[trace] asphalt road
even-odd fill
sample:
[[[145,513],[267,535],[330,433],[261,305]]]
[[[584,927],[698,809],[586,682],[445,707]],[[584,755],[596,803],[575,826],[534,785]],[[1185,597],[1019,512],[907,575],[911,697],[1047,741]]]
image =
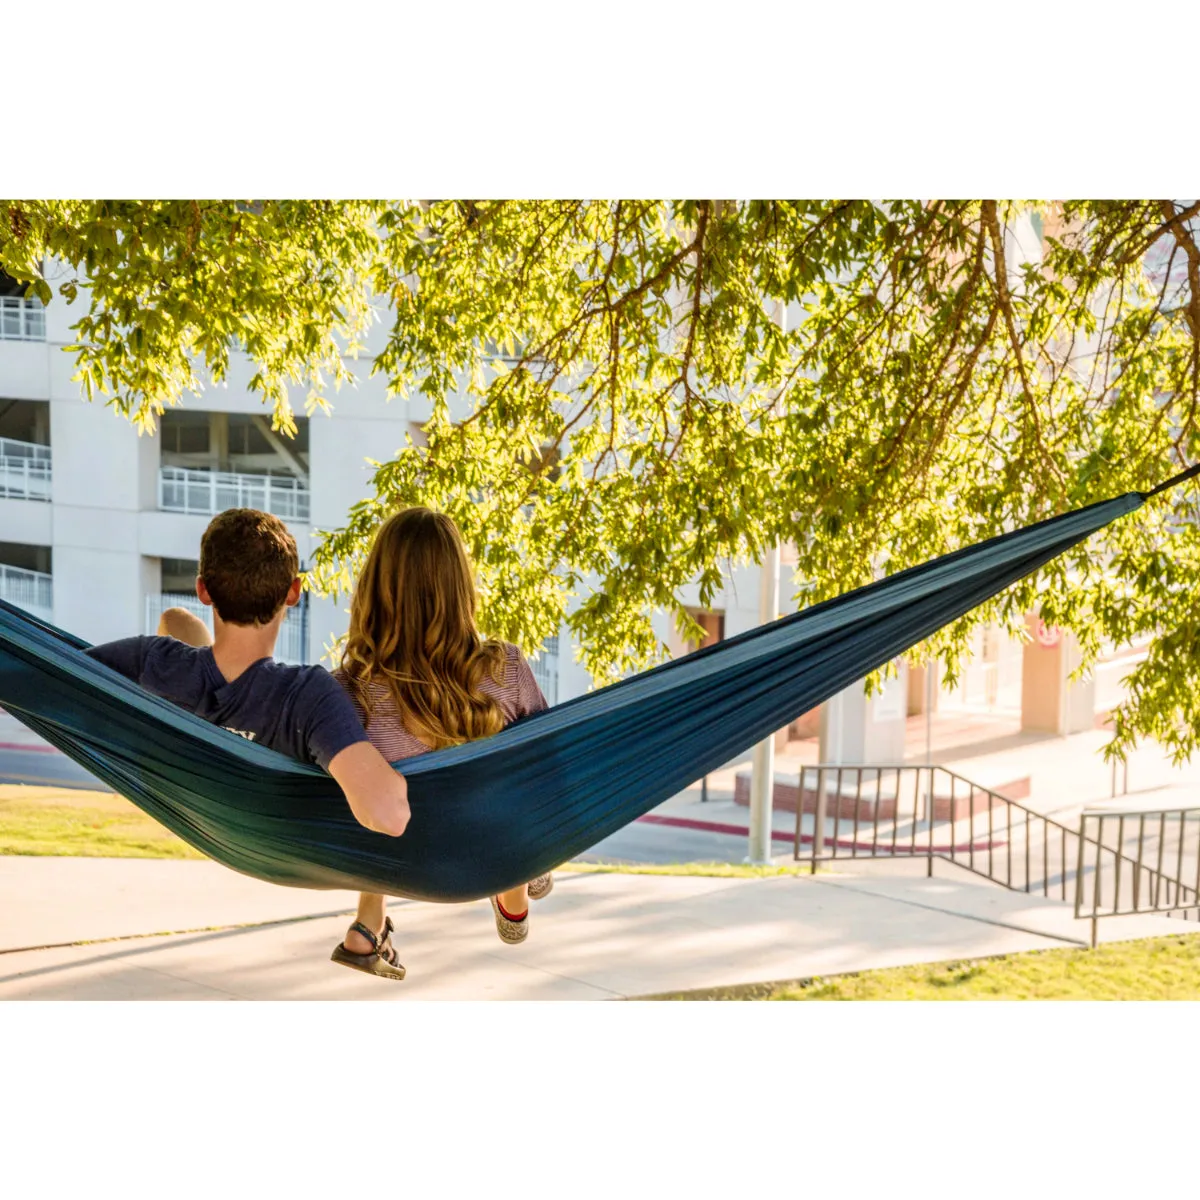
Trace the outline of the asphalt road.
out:
[[[46,786],[57,786],[90,790],[111,791],[109,787],[95,778],[63,754],[37,750],[9,749],[0,749],[0,783]]]

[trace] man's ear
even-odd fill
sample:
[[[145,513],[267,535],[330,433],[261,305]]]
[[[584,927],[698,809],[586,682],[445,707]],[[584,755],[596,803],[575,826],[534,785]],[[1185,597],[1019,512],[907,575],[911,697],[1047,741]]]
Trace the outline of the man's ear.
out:
[[[197,577],[195,585],[196,594],[202,603],[208,606],[213,606],[213,601],[201,577]]]
[[[291,582],[285,603],[286,607],[293,607],[298,604],[302,591],[302,581],[299,576]]]

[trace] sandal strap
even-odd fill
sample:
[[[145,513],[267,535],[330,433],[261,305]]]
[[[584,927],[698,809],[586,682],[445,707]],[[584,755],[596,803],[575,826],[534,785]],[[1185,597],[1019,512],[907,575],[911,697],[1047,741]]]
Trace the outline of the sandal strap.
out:
[[[381,959],[393,966],[399,966],[398,953],[391,941],[391,937],[394,927],[390,917],[386,917],[385,926],[379,941],[377,952]]]
[[[351,931],[357,932],[366,938],[371,945],[373,953],[378,953],[380,948],[381,941],[386,940],[386,938],[391,931],[389,918],[388,926],[382,939],[380,937],[361,922],[355,921],[350,927]]]
[[[360,933],[370,944],[372,948],[372,953],[380,957],[391,965],[398,965],[398,954],[390,944],[390,937],[395,928],[390,916],[385,918],[385,925],[381,934],[377,934],[366,926],[362,922],[356,921],[350,926],[350,930]]]

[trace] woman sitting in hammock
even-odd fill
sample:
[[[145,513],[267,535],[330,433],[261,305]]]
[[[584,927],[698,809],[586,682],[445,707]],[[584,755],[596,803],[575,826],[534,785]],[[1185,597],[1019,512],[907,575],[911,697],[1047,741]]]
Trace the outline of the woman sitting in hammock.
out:
[[[526,661],[516,646],[482,637],[475,622],[477,600],[472,567],[458,529],[449,517],[417,506],[395,514],[379,529],[354,593],[348,637],[340,668],[335,674],[354,701],[372,744],[391,762],[492,735],[514,721],[548,707]],[[364,893],[346,939],[332,952],[333,961],[386,978],[403,979],[404,972],[389,941],[393,923],[384,915],[385,896]],[[522,943],[529,931],[528,900],[544,898],[553,886],[548,874],[491,899],[499,937],[508,944]]]

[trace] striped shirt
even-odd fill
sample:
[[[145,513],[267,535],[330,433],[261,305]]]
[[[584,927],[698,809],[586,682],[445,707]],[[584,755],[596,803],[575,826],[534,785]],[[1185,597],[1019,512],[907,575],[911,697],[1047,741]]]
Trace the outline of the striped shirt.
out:
[[[365,688],[372,707],[369,725],[365,710],[352,689],[344,672],[339,668],[333,674],[346,690],[373,746],[390,762],[396,761],[428,752],[431,748],[407,731],[388,685],[381,681],[370,681]],[[527,662],[515,645],[505,643],[504,681],[497,683],[489,671],[481,682],[481,690],[499,703],[507,725],[521,718],[546,709],[548,704]]]

